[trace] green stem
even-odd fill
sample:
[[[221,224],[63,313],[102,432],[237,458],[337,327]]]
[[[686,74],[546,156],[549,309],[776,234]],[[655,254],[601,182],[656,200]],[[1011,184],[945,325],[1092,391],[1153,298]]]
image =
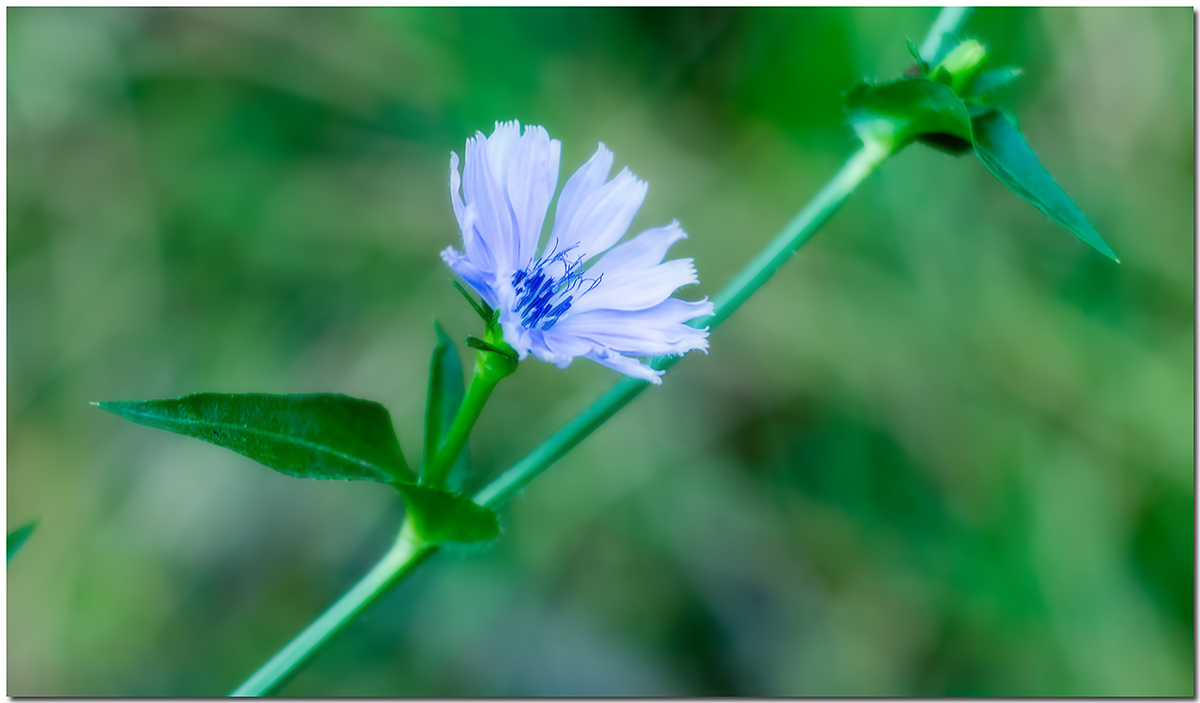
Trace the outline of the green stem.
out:
[[[232,693],[233,696],[255,696],[272,695],[293,678],[329,641],[362,613],[371,607],[397,583],[437,550],[420,540],[413,531],[410,522],[406,521],[395,544],[369,572],[331,607],[297,636]]]
[[[447,476],[467,441],[471,431],[489,397],[499,381],[516,371],[518,364],[517,354],[503,339],[503,331],[494,321],[488,324],[483,340],[474,340],[488,348],[478,348],[475,368],[470,386],[456,414],[445,441],[431,460],[427,458],[427,463],[423,471],[422,482],[440,488],[444,486]],[[472,338],[468,338],[468,345],[472,344]]]
[[[892,154],[886,147],[876,142],[870,142],[849,158],[835,176],[783,230],[768,245],[714,300],[714,316],[698,323],[715,327],[722,322],[748,299],[804,244],[831,218],[858,185]]]
[[[487,373],[485,365],[478,360],[469,386],[445,440],[423,472],[422,482],[439,488],[444,486],[447,475],[468,439],[471,431],[490,395],[502,377]],[[477,356],[482,357],[486,352],[480,351]]]
[[[407,521],[397,542],[376,566],[355,586],[235,691],[233,695],[272,695],[327,644],[329,640],[439,549],[417,540]],[[756,292],[783,264],[827,222],[860,183],[891,155],[888,149],[867,143],[845,163],[836,175],[772,241],[714,300],[714,316],[696,322],[714,329]],[[473,496],[477,503],[494,509],[502,505],[649,386],[648,382],[625,378],[528,455]],[[965,8],[944,8],[921,46],[923,56],[937,51],[944,37],[956,32],[967,15]],[[472,406],[469,426],[464,414],[467,398],[454,422],[457,427],[462,416],[466,430],[453,456],[449,456],[450,437],[435,459],[440,473],[444,454],[450,457],[446,466],[452,463],[498,378],[485,391],[480,386],[478,407]],[[653,365],[661,370],[673,366],[680,357],[656,359]],[[473,393],[480,370],[478,365],[468,397]],[[503,355],[490,353],[491,362],[500,362]],[[480,351],[476,364],[486,361]]]
[[[946,37],[957,33],[972,9],[971,7],[943,7],[919,49],[922,59],[931,64],[935,63]]]

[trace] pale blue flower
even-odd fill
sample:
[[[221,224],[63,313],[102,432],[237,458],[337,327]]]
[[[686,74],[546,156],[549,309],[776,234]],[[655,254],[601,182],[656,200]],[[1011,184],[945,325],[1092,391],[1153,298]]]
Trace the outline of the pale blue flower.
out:
[[[497,311],[505,340],[523,360],[529,353],[565,369],[575,357],[586,357],[631,376],[659,384],[661,373],[633,357],[682,355],[692,349],[706,350],[708,331],[685,325],[687,321],[714,313],[708,298],[693,303],[670,297],[678,288],[698,282],[692,259],[663,260],[670,245],[687,236],[677,222],[645,231],[617,246],[646,197],[647,185],[625,169],[608,181],[614,156],[602,143],[588,162],[568,179],[558,199],[553,226],[545,247],[538,251],[542,230],[558,181],[560,142],[551,139],[544,127],[498,122],[490,138],[480,132],[466,142],[464,170],[460,178],[458,154],[450,154],[450,199],[462,233],[464,253],[448,246],[441,258]]]

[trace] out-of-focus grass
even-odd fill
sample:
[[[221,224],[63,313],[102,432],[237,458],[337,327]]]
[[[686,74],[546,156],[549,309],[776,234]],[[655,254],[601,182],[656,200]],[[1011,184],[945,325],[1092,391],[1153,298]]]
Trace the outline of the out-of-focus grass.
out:
[[[1030,143],[1123,259],[1116,267],[1009,193],[975,161],[912,148],[884,166],[794,262],[712,337],[711,354],[689,359],[532,486],[503,513],[504,537],[489,548],[449,550],[427,565],[293,682],[289,695],[939,695],[1193,695],[1193,22],[1182,9],[980,10],[968,26],[998,61],[1028,69],[1010,96]],[[89,408],[87,400],[168,397],[194,391],[342,392],[386,403],[411,462],[417,459],[433,315],[458,339],[478,330],[436,253],[457,238],[446,194],[448,152],[499,118],[543,124],[563,143],[563,179],[602,141],[652,187],[634,230],[679,218],[691,235],[676,254],[695,257],[702,281],[687,297],[716,293],[832,173],[855,144],[840,115],[840,94],[862,76],[889,78],[906,69],[905,37],[921,38],[934,9],[756,10],[613,9],[217,10],[8,10],[8,524],[41,523],[8,577],[8,695],[218,695],[227,692],[347,587],[389,543],[400,517],[396,499],[382,486],[294,481],[215,447],[128,424]],[[532,360],[498,390],[472,444],[478,483],[506,467],[617,379],[612,372],[580,361],[566,373]]]

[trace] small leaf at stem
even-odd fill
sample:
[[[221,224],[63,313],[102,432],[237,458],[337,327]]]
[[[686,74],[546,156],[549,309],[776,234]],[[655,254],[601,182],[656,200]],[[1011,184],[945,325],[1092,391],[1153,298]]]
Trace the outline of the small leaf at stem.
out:
[[[446,439],[465,394],[462,363],[455,344],[435,320],[434,327],[437,340],[431,361],[425,424],[424,449],[424,465],[428,465]],[[468,461],[466,446],[455,463],[456,468]]]
[[[895,153],[912,141],[916,140],[949,153],[960,154],[970,150],[972,141],[970,117],[964,104],[950,88],[923,77],[908,77],[877,85],[860,84],[847,94],[846,104],[851,124],[864,142],[873,141],[881,143]]]
[[[967,107],[968,113],[973,120],[977,117],[982,116],[996,109],[996,107],[992,105],[984,105],[967,103]]]
[[[920,74],[922,76],[927,76],[929,73],[929,64],[921,57],[919,49],[911,39],[906,39],[907,48],[909,52],[915,60]]]
[[[470,347],[481,350],[496,353],[515,360],[518,358],[510,351],[502,348],[489,342],[474,336],[468,336],[465,343]]]
[[[1041,163],[1022,135],[1007,117],[996,109],[973,119],[976,140],[975,153],[982,163],[1005,185],[1020,197],[1035,206],[1054,222],[1065,228],[1106,256],[1119,263],[1119,259],[1082,212],[1057,183]]]
[[[37,525],[37,521],[35,520],[15,530],[7,535],[7,556],[6,563],[11,561],[15,555],[19,552]]]
[[[971,92],[972,96],[986,102],[991,100],[996,92],[1010,84],[1014,80],[1023,75],[1022,69],[1016,67],[1008,66],[987,71],[979,75],[974,81]]]
[[[337,394],[308,394],[294,395],[197,393],[176,399],[102,402],[97,406],[134,422],[200,439],[237,452],[291,477],[320,479],[369,480],[387,483],[416,480],[404,459],[387,410],[377,403]]]
[[[489,324],[493,322],[495,317],[495,312],[486,301],[481,298],[477,301],[458,281],[452,281],[453,286],[459,291],[481,318],[484,322]]]
[[[424,540],[431,543],[448,542],[472,542],[494,539],[499,533],[498,521],[494,512],[472,501],[469,497],[434,487],[409,483],[395,483],[396,487],[403,497],[418,535]]]

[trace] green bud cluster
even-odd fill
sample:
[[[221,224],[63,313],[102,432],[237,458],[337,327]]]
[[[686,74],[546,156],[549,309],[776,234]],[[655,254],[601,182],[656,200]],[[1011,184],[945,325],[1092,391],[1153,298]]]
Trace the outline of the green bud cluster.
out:
[[[977,40],[966,40],[949,52],[941,62],[931,71],[930,78],[949,87],[960,97],[968,95],[976,78],[981,72],[987,60],[986,49]]]

